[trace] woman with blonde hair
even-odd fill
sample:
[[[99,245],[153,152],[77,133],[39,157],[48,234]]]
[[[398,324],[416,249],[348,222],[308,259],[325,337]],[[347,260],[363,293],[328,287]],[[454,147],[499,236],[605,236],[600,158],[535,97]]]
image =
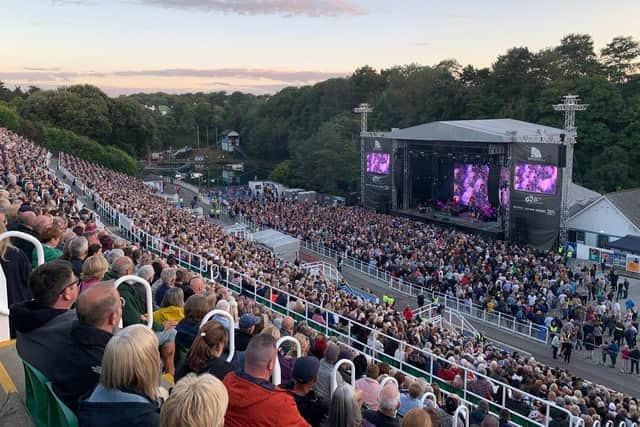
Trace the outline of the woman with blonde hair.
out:
[[[222,427],[224,423],[224,418],[229,402],[228,393],[223,383],[217,378],[208,374],[197,376],[189,374],[177,383],[173,388],[170,396],[162,407],[160,418],[160,427]]]
[[[263,334],[271,335],[276,341],[280,339],[281,335],[280,331],[279,330],[275,325],[271,324],[270,325],[265,327],[261,332]]]
[[[233,366],[225,360],[223,354],[227,343],[228,335],[226,328],[220,323],[216,321],[209,321],[200,330],[199,334],[195,339],[187,354],[185,363],[175,376],[177,380],[189,373],[201,374],[206,372],[222,380],[226,374],[233,370]]]
[[[101,254],[96,254],[87,258],[84,262],[82,268],[82,281],[79,286],[81,293],[85,291],[94,285],[102,281],[109,268],[109,265],[105,257]]]
[[[141,324],[129,326],[117,332],[110,340],[105,349],[102,362],[100,381],[88,399],[80,402],[78,415],[80,426],[109,427],[114,425],[146,427],[157,427],[159,423],[159,383],[161,368],[161,361],[158,349],[158,340],[152,330]]]
[[[424,409],[420,408],[414,408],[407,412],[402,421],[402,427],[431,427],[431,419],[428,413]]]
[[[173,287],[166,291],[161,303],[161,307],[153,313],[154,322],[160,324],[166,321],[173,321],[177,323],[184,319],[185,315],[184,310],[184,293],[182,289],[178,287]]]

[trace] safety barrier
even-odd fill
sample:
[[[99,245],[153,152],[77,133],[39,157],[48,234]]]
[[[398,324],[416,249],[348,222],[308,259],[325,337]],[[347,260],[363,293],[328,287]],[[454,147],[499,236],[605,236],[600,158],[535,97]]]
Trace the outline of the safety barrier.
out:
[[[446,359],[382,333],[368,326],[355,321],[349,318],[327,310],[322,307],[269,285],[228,267],[223,267],[224,274],[220,274],[222,283],[231,290],[251,298],[268,309],[284,315],[289,315],[298,320],[305,320],[313,327],[328,336],[333,336],[352,348],[358,348],[370,351],[372,359],[380,363],[387,363],[405,373],[415,377],[423,377],[429,381],[438,383],[442,392],[446,395],[454,395],[467,405],[471,405],[476,401],[484,400],[484,398],[472,392],[468,386],[468,378],[471,371],[475,377],[482,377],[491,383],[494,389],[501,390],[502,396],[498,398],[496,402],[487,402],[496,409],[505,409],[510,412],[513,421],[521,425],[532,425],[545,426],[549,424],[551,407],[558,412],[564,412],[573,423],[576,418],[568,411],[552,402],[527,393],[456,363],[451,364],[458,369],[464,379],[462,388],[454,388],[436,376],[434,370],[434,361],[441,363],[450,363]],[[367,330],[369,335],[376,334],[394,342],[399,346],[403,344],[424,355],[427,359],[427,364],[423,367],[416,366],[401,359],[397,359],[363,343],[357,337],[350,335],[354,325],[358,325],[361,330]],[[507,396],[517,391],[532,403],[537,402],[543,404],[546,409],[546,415],[544,424],[525,418],[506,407]],[[258,286],[271,294],[275,291],[286,296],[286,305],[280,305],[256,293]],[[256,286],[251,290],[245,289],[230,280],[231,275],[236,275],[254,282]],[[292,310],[290,306],[290,301],[302,301],[305,305],[305,313],[299,313]],[[324,318],[324,325],[311,320],[311,314],[316,308],[320,310]],[[345,359],[338,364],[351,362]],[[334,367],[334,375],[337,374],[337,367]],[[356,374],[352,365],[352,375]],[[335,322],[330,323],[329,318]],[[332,386],[332,391],[336,388]]]
[[[215,309],[208,312],[203,318],[200,324],[199,330],[200,329],[215,316],[221,316],[226,318],[229,322],[230,326],[230,330],[228,331],[229,345],[229,353],[226,361],[230,363],[233,359],[235,352],[235,322],[233,317],[228,311],[217,309]]]
[[[355,387],[356,378],[355,377],[355,366],[353,362],[349,359],[341,359],[334,365],[331,376],[331,394],[333,397],[333,394],[338,385],[337,382],[338,369],[344,364],[349,365],[351,369],[350,371],[351,385]]]
[[[6,340],[10,338],[9,316],[8,293],[6,276],[2,267],[0,267],[0,341]],[[37,263],[38,263],[36,267],[42,265],[44,262],[44,254],[43,247],[40,241],[33,236],[23,232],[15,231],[7,231],[0,234],[0,241],[9,238],[17,238],[25,240],[33,244],[36,251]]]
[[[434,393],[430,392],[425,392],[421,398],[420,405],[421,408],[424,408],[426,400],[429,399],[433,401],[434,405],[434,407],[438,407],[437,400],[437,399]]]
[[[409,296],[416,297],[421,294],[432,301],[438,300],[448,308],[455,310],[464,315],[537,342],[547,343],[548,337],[548,332],[545,325],[539,325],[527,320],[521,321],[511,315],[499,312],[488,312],[485,307],[414,284],[393,276],[387,271],[380,269],[375,265],[363,261],[347,255],[346,252],[341,252],[328,248],[322,244],[300,239],[303,248],[318,255],[335,260],[339,257],[343,260],[341,265],[350,267],[363,273],[370,277],[386,283],[390,289]],[[242,215],[238,218],[233,219],[254,230],[258,231],[266,227],[254,222],[249,218]],[[223,211],[228,215],[228,208]]]
[[[146,323],[149,328],[153,328],[153,301],[152,290],[150,284],[144,279],[138,276],[132,275],[126,275],[119,278],[115,281],[114,285],[116,289],[124,282],[135,282],[141,284],[145,287],[145,291],[147,314],[147,319]],[[120,327],[122,327],[122,318],[120,322]]]
[[[398,382],[394,377],[390,376],[385,376],[381,382],[380,381],[380,386],[379,390],[381,391],[386,385],[388,383],[393,383],[398,389],[399,391],[399,386]]]
[[[459,419],[461,414],[464,421],[464,425],[465,427],[469,427],[469,423],[470,419],[469,414],[469,410],[466,406],[460,405],[455,411],[453,415],[453,420],[452,425],[453,427],[457,427],[458,425]]]
[[[295,344],[296,348],[296,357],[298,358],[302,356],[302,352],[300,343],[295,337],[289,336],[282,336],[276,343],[276,349],[278,350],[283,343],[287,342],[291,342]],[[277,356],[276,358],[272,374],[272,383],[275,385],[281,385],[281,367]]]

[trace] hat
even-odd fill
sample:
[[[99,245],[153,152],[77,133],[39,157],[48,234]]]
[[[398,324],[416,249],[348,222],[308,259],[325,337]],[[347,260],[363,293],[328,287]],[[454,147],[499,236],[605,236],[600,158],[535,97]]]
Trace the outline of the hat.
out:
[[[318,372],[320,363],[316,357],[310,356],[305,356],[307,357],[302,357],[295,360],[292,373],[292,378],[298,383],[307,383],[313,379],[317,377]]]
[[[239,328],[242,329],[248,329],[252,326],[258,325],[257,324],[261,321],[258,317],[251,314],[244,314],[240,317],[239,322]]]

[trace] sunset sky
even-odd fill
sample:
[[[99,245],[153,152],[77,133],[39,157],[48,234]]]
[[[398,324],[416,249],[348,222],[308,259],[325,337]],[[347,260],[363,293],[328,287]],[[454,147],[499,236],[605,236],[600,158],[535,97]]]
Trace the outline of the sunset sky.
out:
[[[640,1],[544,0],[533,1],[461,0],[456,1],[398,0],[0,0],[0,80],[10,87],[35,85],[45,88],[81,83],[95,84],[112,96],[134,92],[245,91],[255,93],[272,93],[285,86],[309,84],[332,77],[349,75],[357,67],[367,64],[377,69],[411,63],[431,65],[447,58],[454,58],[464,65],[489,66],[499,54],[514,46],[527,46],[533,50],[556,45],[564,34],[575,32],[592,34],[597,51],[618,34],[640,39]]]

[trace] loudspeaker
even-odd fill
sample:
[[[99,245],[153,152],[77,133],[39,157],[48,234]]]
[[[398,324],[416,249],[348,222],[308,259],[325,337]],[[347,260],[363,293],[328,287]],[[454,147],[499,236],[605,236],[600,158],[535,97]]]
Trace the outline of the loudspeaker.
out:
[[[488,196],[489,202],[491,206],[496,207],[499,205],[499,190],[500,168],[498,165],[491,165],[487,184]]]
[[[563,143],[562,145],[559,145],[558,162],[558,167],[565,168],[567,163],[566,152],[566,147]]]

